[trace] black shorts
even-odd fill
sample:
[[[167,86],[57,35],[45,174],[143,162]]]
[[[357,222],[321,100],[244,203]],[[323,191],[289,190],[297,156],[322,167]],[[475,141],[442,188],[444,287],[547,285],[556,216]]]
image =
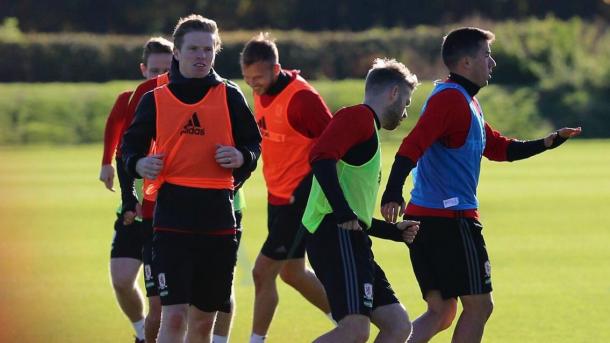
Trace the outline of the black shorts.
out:
[[[142,248],[143,244],[142,229],[142,222],[136,221],[129,225],[124,225],[122,216],[118,216],[114,224],[114,237],[112,241],[110,257],[112,258],[131,258],[139,260],[142,260]]]
[[[287,205],[276,205],[268,204],[268,236],[262,247],[261,252],[265,256],[275,260],[283,260],[304,258],[305,252],[305,232],[301,227],[301,220],[306,206],[312,179],[311,174],[305,177],[294,193],[294,203]]]
[[[406,215],[405,219],[417,220],[421,222],[419,231],[413,243],[409,245],[412,265],[423,296],[430,290],[438,290],[444,299],[454,298],[464,295],[486,294],[492,292],[491,273],[491,267],[482,233],[482,225],[478,220],[469,218],[415,217]]]
[[[142,256],[144,275],[144,279],[147,297],[158,296],[158,292],[157,287],[156,278],[152,268],[152,242],[153,232],[152,219],[146,219],[142,221],[142,229],[144,237],[144,241],[142,251]]]
[[[333,215],[327,215],[322,222],[315,233],[307,236],[307,253],[310,263],[325,289],[330,305],[333,318],[338,322],[347,315],[360,314],[370,317],[372,311],[381,306],[399,303],[384,272],[376,262],[371,247],[372,243],[366,232],[345,230],[338,227]]]
[[[157,277],[152,271],[152,239],[153,233],[152,218],[147,220],[143,220],[142,223],[144,234],[144,242],[142,251],[142,255],[146,293],[146,297],[158,296],[159,294],[157,287]],[[241,240],[242,232],[241,220],[242,220],[242,211],[235,211],[236,222],[238,230],[236,234],[237,246],[239,246]]]
[[[195,234],[187,234],[155,231],[153,235],[153,272],[157,277],[157,283],[162,305],[187,304],[192,305],[205,312],[213,312],[217,311],[230,312],[230,300],[233,277],[237,256],[237,243],[235,235],[223,235],[219,236]]]

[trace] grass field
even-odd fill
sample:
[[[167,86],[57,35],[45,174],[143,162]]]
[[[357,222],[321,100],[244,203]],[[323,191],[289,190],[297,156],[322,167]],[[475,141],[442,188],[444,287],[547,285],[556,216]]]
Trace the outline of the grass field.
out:
[[[479,189],[485,236],[493,267],[495,310],[486,329],[485,342],[610,342],[610,186],[610,141],[580,141],[568,142],[560,148],[522,162],[498,164],[485,161]],[[0,216],[2,235],[0,244],[0,342],[131,342],[131,328],[115,303],[108,277],[108,260],[114,210],[118,196],[105,190],[98,179],[101,145],[57,148],[51,147],[0,148],[1,163],[0,168]],[[254,291],[249,272],[266,233],[265,191],[259,170],[246,186],[248,206],[245,215],[245,231],[239,259],[236,283],[238,310],[232,337],[232,342],[245,342],[249,335]],[[291,289],[280,285],[280,305],[267,342],[307,342],[332,326],[327,318],[316,311]],[[374,240],[374,252],[413,319],[424,310],[405,247],[399,244]],[[386,178],[398,141],[385,143],[384,165]],[[450,330],[437,336],[434,342],[450,342]]]

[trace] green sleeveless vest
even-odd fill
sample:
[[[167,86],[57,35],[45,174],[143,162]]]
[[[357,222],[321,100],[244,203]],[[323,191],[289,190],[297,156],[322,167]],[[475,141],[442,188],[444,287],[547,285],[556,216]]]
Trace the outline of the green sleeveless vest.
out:
[[[360,221],[364,222],[367,230],[371,225],[381,178],[381,157],[379,135],[376,131],[378,147],[376,153],[369,161],[362,165],[356,166],[348,164],[341,160],[337,161],[337,173],[340,185],[346,199],[350,207],[355,213]],[[333,211],[317,180],[314,176],[307,204],[302,220],[303,225],[312,233],[315,232],[325,216]]]

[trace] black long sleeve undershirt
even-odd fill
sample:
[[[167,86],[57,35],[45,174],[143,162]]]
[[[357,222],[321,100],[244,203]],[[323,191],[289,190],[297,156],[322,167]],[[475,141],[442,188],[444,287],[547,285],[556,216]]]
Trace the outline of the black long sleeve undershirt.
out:
[[[349,205],[340,186],[339,180],[337,175],[336,166],[337,161],[329,159],[317,160],[312,165],[312,170],[326,197],[333,211],[337,223],[342,223],[357,219],[356,215]]]
[[[381,203],[383,205],[391,202],[395,202],[401,204],[405,201],[402,194],[402,190],[406,179],[410,172],[417,164],[406,157],[396,155],[391,170],[385,190],[382,196]]]
[[[402,231],[397,228],[396,224],[388,223],[379,219],[373,218],[372,223],[370,228],[366,231],[368,235],[377,237],[378,238],[390,240],[398,242],[404,242],[402,235]]]
[[[135,212],[138,201],[136,194],[134,183],[134,178],[128,174],[125,170],[122,159],[117,156],[116,161],[117,170],[116,171],[121,193],[121,202],[122,206],[121,211],[122,214],[128,211],[133,211]]]

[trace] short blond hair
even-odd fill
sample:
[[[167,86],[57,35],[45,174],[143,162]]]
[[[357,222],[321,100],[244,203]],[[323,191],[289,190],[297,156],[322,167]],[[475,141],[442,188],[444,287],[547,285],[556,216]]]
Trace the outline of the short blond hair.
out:
[[[373,92],[376,93],[385,89],[389,86],[399,85],[414,90],[417,86],[419,84],[417,76],[410,71],[403,63],[399,62],[395,59],[385,58],[376,58],[373,63],[367,74],[365,84],[365,93]]]

